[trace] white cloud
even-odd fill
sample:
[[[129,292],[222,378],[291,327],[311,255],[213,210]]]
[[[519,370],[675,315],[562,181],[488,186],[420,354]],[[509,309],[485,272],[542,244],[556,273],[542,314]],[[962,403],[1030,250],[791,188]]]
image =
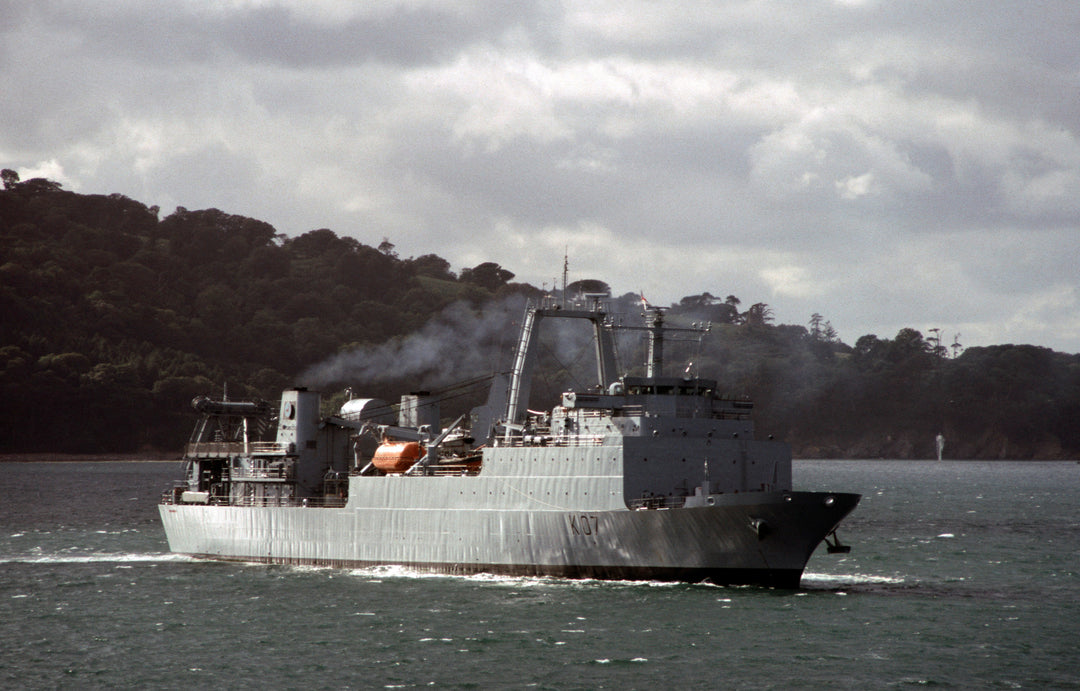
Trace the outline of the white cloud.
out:
[[[780,265],[770,268],[762,269],[760,273],[764,281],[770,288],[773,295],[780,299],[788,297],[809,298],[818,298],[826,293],[826,282],[814,271],[804,266],[786,265]]]
[[[853,200],[866,195],[877,192],[874,185],[874,176],[873,172],[867,172],[862,175],[856,176],[850,176],[836,182],[835,186],[843,199]]]
[[[65,173],[63,165],[55,159],[40,161],[35,164],[24,167],[18,167],[15,169],[21,180],[28,180],[36,178],[45,178],[59,183],[68,188],[74,188],[76,183]]]

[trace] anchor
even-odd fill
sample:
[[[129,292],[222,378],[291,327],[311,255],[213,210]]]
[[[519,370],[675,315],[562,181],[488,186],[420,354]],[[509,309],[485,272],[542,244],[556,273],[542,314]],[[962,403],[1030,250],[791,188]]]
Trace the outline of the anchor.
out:
[[[827,551],[829,554],[848,553],[851,551],[851,546],[842,544],[837,534],[835,529],[826,536],[824,540],[827,546]],[[830,542],[830,536],[832,539]]]

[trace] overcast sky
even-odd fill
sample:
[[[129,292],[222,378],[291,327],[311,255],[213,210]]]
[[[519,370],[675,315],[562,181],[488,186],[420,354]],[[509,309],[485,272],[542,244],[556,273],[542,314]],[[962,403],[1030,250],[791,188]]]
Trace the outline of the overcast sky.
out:
[[[171,213],[175,207],[212,208],[265,220],[290,237],[322,227],[375,246],[388,237],[403,258],[435,252],[459,269],[492,260],[536,286],[555,282],[568,251],[571,279],[597,278],[661,304],[704,292],[770,304],[779,323],[805,324],[817,311],[851,344],[864,333],[892,339],[902,327],[940,328],[945,344],[1031,343],[1080,353],[1080,1],[788,0],[448,1],[220,0],[0,1],[0,166],[52,179],[79,193],[120,193]]]

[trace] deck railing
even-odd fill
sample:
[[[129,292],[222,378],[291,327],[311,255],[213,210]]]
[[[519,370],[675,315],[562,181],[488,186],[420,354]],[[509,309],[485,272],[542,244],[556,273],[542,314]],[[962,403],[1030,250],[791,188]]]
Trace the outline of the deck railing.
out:
[[[210,496],[205,503],[199,503],[194,505],[227,506],[270,507],[270,506],[283,507],[336,508],[344,507],[348,497],[334,496],[300,498],[282,497],[246,497]],[[180,499],[180,492],[170,489],[162,493],[160,504],[174,505],[185,504]]]
[[[481,467],[479,464],[471,464],[467,465],[461,464],[457,465],[451,464],[442,464],[428,467],[429,475],[445,477],[464,476],[472,476],[479,475]]]
[[[230,469],[230,479],[235,481],[238,480],[285,480],[292,479],[294,474],[292,464],[278,467],[257,467],[253,468],[241,467],[234,467]]]
[[[497,445],[504,447],[534,447],[539,446],[562,447],[591,447],[603,445],[604,435],[559,435],[537,434],[528,434],[513,437],[508,440],[504,438],[499,439]]]
[[[240,442],[190,442],[186,447],[185,456],[192,458],[224,458],[246,454],[257,455],[284,455],[288,452],[287,445],[276,442],[254,441],[248,443]]]
[[[659,496],[655,497],[650,497],[633,499],[627,502],[628,508],[632,510],[647,510],[670,509],[682,508],[685,504],[686,500],[685,496]]]

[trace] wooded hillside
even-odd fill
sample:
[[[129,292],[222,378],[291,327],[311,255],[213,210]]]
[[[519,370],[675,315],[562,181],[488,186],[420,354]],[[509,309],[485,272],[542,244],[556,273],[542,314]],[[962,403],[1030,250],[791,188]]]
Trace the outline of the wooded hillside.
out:
[[[465,380],[492,373],[508,361],[523,300],[541,294],[534,286],[512,283],[513,272],[490,262],[457,271],[436,254],[401,259],[388,239],[375,248],[322,228],[289,239],[264,222],[218,211],[178,209],[169,216],[121,195],[80,195],[42,178],[23,182],[7,170],[0,196],[0,452],[129,452],[144,449],[179,452],[193,420],[189,402],[197,394],[275,400],[284,386],[312,384],[340,402],[345,386],[390,400],[416,386],[448,385],[456,370]],[[930,457],[939,431],[947,438],[946,456],[956,458],[1080,458],[1080,357],[1033,346],[1006,345],[968,349],[956,357],[915,330],[904,329],[892,339],[864,336],[851,346],[841,343],[819,315],[808,316],[808,325],[773,325],[769,306],[759,302],[745,309],[734,295],[722,300],[707,294],[686,297],[667,311],[669,322],[712,321],[711,334],[677,352],[702,376],[719,379],[724,392],[755,399],[759,432],[790,440],[797,455],[813,457]],[[549,395],[576,378],[578,339],[563,337],[547,357],[561,372],[543,382],[534,393]],[[445,350],[410,371],[419,381],[373,372],[378,363],[420,358],[420,345]],[[635,295],[625,295],[614,302],[630,318],[641,312]],[[471,349],[455,339],[471,335],[479,342]],[[623,353],[625,362],[640,362],[632,346]]]

